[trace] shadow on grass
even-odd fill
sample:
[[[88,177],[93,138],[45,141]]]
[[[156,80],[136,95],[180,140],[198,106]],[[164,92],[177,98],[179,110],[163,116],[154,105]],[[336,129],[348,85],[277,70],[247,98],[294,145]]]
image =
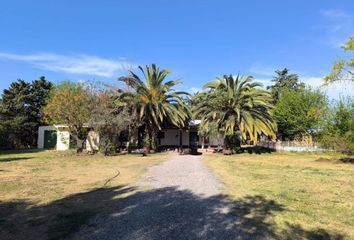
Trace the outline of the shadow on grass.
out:
[[[349,164],[354,164],[354,157],[344,157],[337,159],[339,158],[321,158],[323,157],[316,159],[316,162],[323,162],[327,163],[342,164],[340,163]]]
[[[0,154],[16,154],[31,153],[35,153],[40,152],[47,151],[47,149],[39,149],[35,148],[31,148],[29,149],[20,149],[4,150],[0,150]]]
[[[8,162],[17,161],[24,160],[33,159],[30,157],[13,157],[9,158],[0,158],[0,162]]]
[[[241,148],[241,152],[246,152],[250,154],[263,154],[267,153],[269,154],[275,152],[275,150],[273,149],[268,148],[259,146],[252,146],[248,147],[245,147]]]
[[[301,226],[289,224],[283,232],[279,233],[271,219],[275,213],[285,211],[284,207],[272,200],[268,200],[261,196],[249,196],[230,202],[225,195],[206,197],[202,197],[189,192],[171,187],[139,192],[132,188],[121,186],[116,187],[96,189],[91,191],[72,195],[45,205],[37,205],[21,200],[13,202],[0,202],[1,217],[0,222],[0,239],[90,239],[263,239],[267,238],[274,239],[343,239],[344,236],[339,233],[332,233],[322,229],[304,230]]]
[[[354,157],[342,157],[344,158],[340,158],[339,160],[344,163],[349,163],[354,164]]]

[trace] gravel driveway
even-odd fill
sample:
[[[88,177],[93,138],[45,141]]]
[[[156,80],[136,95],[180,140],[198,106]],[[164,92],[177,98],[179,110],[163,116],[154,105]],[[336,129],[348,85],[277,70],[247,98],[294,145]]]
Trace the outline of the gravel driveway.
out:
[[[142,190],[116,202],[110,213],[96,217],[91,224],[91,228],[85,229],[79,234],[82,239],[193,239],[229,239],[244,238],[235,229],[235,217],[229,212],[235,205],[225,199],[225,196],[220,195],[220,189],[222,185],[208,169],[202,161],[202,156],[194,156],[186,155],[182,156],[172,155],[170,159],[156,166],[150,168],[144,177],[142,182],[138,184],[138,188],[148,186],[150,190]]]
[[[212,173],[208,169],[203,162],[201,154],[197,156],[191,155],[186,155],[182,156],[173,156],[170,160],[166,161],[159,165],[150,168],[147,176],[144,177],[148,180],[139,184],[145,186],[150,186],[155,188],[174,187],[179,190],[186,190],[202,197],[209,197],[215,195],[220,194],[220,189],[222,186]]]

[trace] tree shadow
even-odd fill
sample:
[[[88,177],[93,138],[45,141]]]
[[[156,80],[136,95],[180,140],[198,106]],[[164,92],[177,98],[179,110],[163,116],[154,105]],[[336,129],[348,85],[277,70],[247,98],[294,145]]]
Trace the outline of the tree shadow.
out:
[[[316,162],[332,163],[335,164],[354,164],[354,158],[352,157],[347,156],[347,157],[338,158],[332,157],[334,158],[325,158],[321,157],[316,160]]]
[[[263,154],[267,153],[269,154],[275,152],[275,150],[273,149],[260,146],[251,146],[249,147],[242,147],[240,151],[241,153],[246,152],[250,154]]]
[[[319,228],[312,231],[304,230],[300,225],[296,224],[294,225],[287,223],[286,231],[285,229],[281,234],[285,240],[298,239],[304,239],[325,240],[339,240],[344,239],[345,236],[341,234],[334,232],[329,231],[322,228]]]
[[[345,236],[336,233],[332,233],[322,229],[315,229],[310,231],[304,230],[301,226],[289,224],[281,234],[277,233],[275,224],[271,221],[273,214],[286,210],[283,206],[272,200],[268,200],[261,196],[248,196],[234,201],[228,200],[228,196],[224,195],[204,197],[185,190],[179,190],[173,187],[142,191],[130,187],[121,186],[115,187],[95,189],[87,192],[72,195],[45,205],[36,205],[25,200],[20,200],[12,202],[0,202],[0,239],[129,239],[266,239],[341,239]]]
[[[16,149],[4,150],[0,150],[0,154],[17,154],[30,153],[34,153],[41,152],[49,150],[47,149],[30,148],[29,149],[25,148],[27,149]]]
[[[8,162],[17,161],[24,160],[33,159],[30,157],[14,157],[10,158],[0,158],[0,162]]]
[[[354,164],[354,157],[343,157],[338,160],[344,163],[347,163]]]

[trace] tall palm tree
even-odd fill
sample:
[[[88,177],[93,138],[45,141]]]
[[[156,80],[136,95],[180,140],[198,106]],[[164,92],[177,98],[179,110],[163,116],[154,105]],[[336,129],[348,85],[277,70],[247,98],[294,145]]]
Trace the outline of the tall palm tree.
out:
[[[220,131],[223,132],[226,140],[228,136],[233,136],[240,134],[245,140],[248,135],[250,139],[256,142],[260,134],[264,134],[270,136],[275,136],[276,126],[272,118],[272,98],[270,93],[259,88],[263,85],[253,81],[253,77],[249,76],[245,78],[239,76],[235,77],[226,75],[221,78],[219,77],[214,81],[207,83],[204,87],[205,91],[198,96],[202,99],[209,99],[206,101],[198,101],[198,104],[193,107],[194,115],[201,117],[202,122],[216,122]]]
[[[138,75],[131,71],[130,70],[128,76],[119,78],[119,80],[127,84],[133,91],[124,93],[124,98],[129,101],[134,102],[134,108],[139,118],[144,124],[150,140],[150,146],[153,147],[156,142],[158,130],[161,130],[163,124],[168,123],[178,127],[182,128],[185,124],[190,115],[190,111],[183,98],[184,97],[189,97],[189,93],[174,90],[173,87],[182,83],[183,82],[173,80],[169,81],[165,81],[165,78],[172,72],[164,69],[160,70],[155,64],[145,66],[145,69],[138,66],[144,77],[143,81]]]

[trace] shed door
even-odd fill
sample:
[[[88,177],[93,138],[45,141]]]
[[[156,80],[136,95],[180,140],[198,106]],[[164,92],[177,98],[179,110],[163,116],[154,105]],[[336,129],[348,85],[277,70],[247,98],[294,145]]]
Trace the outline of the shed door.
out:
[[[44,148],[47,149],[54,149],[56,147],[57,141],[57,132],[54,130],[45,130],[44,133]]]

